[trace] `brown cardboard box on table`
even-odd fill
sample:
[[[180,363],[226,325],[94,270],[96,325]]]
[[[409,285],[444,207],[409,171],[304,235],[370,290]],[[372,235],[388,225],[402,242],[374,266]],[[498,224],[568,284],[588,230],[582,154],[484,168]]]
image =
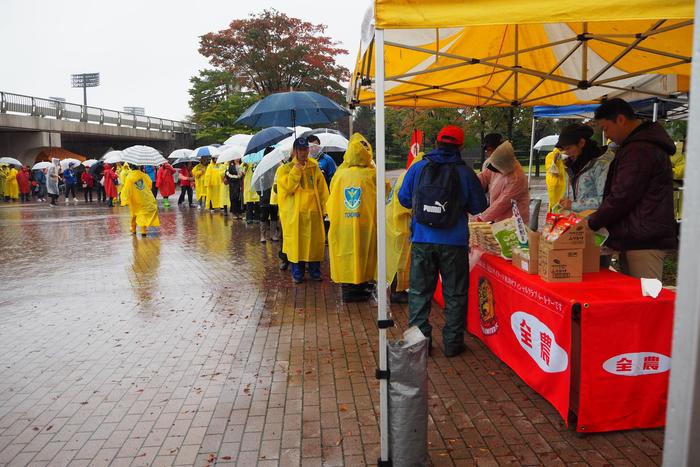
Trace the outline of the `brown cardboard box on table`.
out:
[[[512,263],[515,267],[529,274],[538,274],[539,240],[541,235],[537,232],[529,232],[528,236],[529,256],[522,255],[519,249],[513,249]]]
[[[581,282],[583,271],[583,249],[558,249],[552,248],[552,243],[541,241],[539,245],[539,254],[538,271],[540,278],[546,282]]]
[[[585,246],[583,250],[583,273],[592,273],[600,271],[600,259],[601,247],[597,246],[595,240],[595,233],[591,230],[587,228]]]

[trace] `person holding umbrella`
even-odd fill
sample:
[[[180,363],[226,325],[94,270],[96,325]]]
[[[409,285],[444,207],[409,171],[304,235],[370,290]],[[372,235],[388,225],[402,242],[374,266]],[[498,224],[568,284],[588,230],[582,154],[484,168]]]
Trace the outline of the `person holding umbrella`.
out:
[[[88,203],[88,198],[90,203],[94,202],[93,201],[93,196],[94,180],[89,170],[84,170],[81,176],[81,179],[84,196],[85,203]]]
[[[97,188],[97,201],[102,203],[106,202],[106,196],[102,180],[104,173],[104,163],[101,161],[97,162],[89,169],[95,183],[95,187]]]
[[[194,188],[196,192],[196,197],[198,204],[199,210],[206,206],[206,188],[204,182],[204,178],[210,159],[206,157],[202,157],[199,163],[193,168],[191,173],[194,179]]]
[[[193,206],[193,195],[192,186],[194,183],[194,178],[192,175],[192,167],[190,162],[186,162],[180,169],[179,178],[179,183],[181,191],[178,200],[178,206],[182,205],[185,199],[186,194],[187,195],[189,208]]]
[[[47,169],[43,168],[45,169],[33,170],[34,183],[36,183],[36,195],[39,202],[44,202],[47,194],[46,187],[46,175]]]
[[[204,188],[206,191],[206,202],[205,209],[208,208],[212,213],[221,207],[220,193],[223,180],[221,179],[217,165],[213,160],[207,166],[204,177]]]
[[[298,284],[304,280],[306,262],[308,263],[310,276],[314,280],[321,281],[320,262],[324,259],[325,241],[325,231],[323,222],[329,193],[324,177],[315,160],[309,157],[309,144],[307,138],[299,137],[294,141],[292,152],[293,157],[292,161],[279,167],[276,173],[280,216],[282,223],[284,250],[292,267],[293,282]]]
[[[47,168],[46,184],[46,188],[50,198],[50,204],[52,207],[56,207],[56,203],[59,196],[60,166],[60,160],[57,158],[52,158],[52,165]]]
[[[240,159],[230,161],[227,169],[225,175],[228,181],[228,185],[230,205],[230,209],[233,216],[237,219],[242,219],[241,196],[241,183]]]
[[[251,182],[253,174],[257,165],[256,163],[243,163],[240,168],[244,174],[243,189],[244,203],[246,207],[246,223],[251,224],[259,220],[260,198],[259,194],[254,189]]]
[[[0,164],[0,199],[7,201],[5,194],[6,192],[7,176],[9,168],[7,164]]]
[[[77,179],[74,167],[75,164],[71,162],[68,164],[68,168],[63,172],[63,176],[65,187],[65,203],[68,204],[72,194],[73,201],[75,204],[79,200],[77,200],[75,188],[77,184]]]
[[[18,184],[20,196],[20,201],[24,203],[29,201],[30,193],[30,176],[29,167],[23,166],[17,175],[16,179]]]
[[[5,197],[13,202],[19,199],[19,185],[17,179],[18,171],[12,166],[10,166],[7,171],[6,179],[5,192]]]
[[[122,194],[121,205],[124,206],[128,205],[131,216],[130,231],[132,235],[136,235],[137,227],[140,227],[141,235],[146,235],[148,227],[156,227],[160,226],[156,199],[153,195],[150,177],[136,165],[129,173],[122,189]]]
[[[175,193],[175,186],[174,177],[175,169],[170,164],[166,162],[159,167],[156,180],[156,185],[163,199],[163,205],[166,209],[170,207],[168,198]]]

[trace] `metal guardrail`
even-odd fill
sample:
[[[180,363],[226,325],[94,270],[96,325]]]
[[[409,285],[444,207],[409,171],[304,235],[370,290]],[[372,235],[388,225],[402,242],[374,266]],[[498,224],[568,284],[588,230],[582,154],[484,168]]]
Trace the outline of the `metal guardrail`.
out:
[[[59,120],[67,120],[106,125],[126,127],[156,131],[179,133],[194,133],[198,127],[193,123],[146,116],[140,116],[120,111],[99,108],[49,99],[4,92],[0,92],[0,113],[13,113],[45,118],[53,118]]]

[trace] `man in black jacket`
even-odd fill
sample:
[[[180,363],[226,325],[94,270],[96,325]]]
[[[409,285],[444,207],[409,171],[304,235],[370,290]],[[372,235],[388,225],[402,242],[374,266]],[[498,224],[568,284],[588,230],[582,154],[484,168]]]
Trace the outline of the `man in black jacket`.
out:
[[[661,280],[665,250],[677,248],[678,243],[673,201],[672,169],[669,156],[675,152],[675,144],[659,123],[643,122],[637,119],[631,106],[623,99],[613,99],[603,103],[595,112],[595,120],[608,137],[620,146],[609,168],[601,207],[587,219],[590,229],[608,228],[610,235],[606,245],[620,252],[621,269],[623,273],[640,278],[656,278]]]

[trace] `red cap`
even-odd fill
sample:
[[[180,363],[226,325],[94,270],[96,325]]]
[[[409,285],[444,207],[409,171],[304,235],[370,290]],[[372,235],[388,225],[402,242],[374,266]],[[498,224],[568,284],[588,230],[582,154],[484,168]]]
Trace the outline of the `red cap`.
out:
[[[442,128],[439,133],[437,137],[437,141],[442,143],[453,144],[460,146],[464,143],[464,134],[462,129],[453,125],[449,125]]]

